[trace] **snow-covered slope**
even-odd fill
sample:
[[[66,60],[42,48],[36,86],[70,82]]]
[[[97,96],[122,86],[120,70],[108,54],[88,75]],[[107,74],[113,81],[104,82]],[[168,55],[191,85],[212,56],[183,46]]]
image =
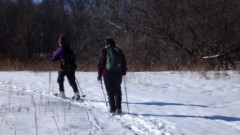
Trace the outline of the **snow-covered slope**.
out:
[[[58,85],[56,81],[57,76],[57,72],[47,73],[49,72],[32,72],[24,71],[22,72],[0,72],[0,135],[83,135],[183,135],[236,135],[240,134],[240,74],[236,72],[217,73],[213,72],[208,73],[207,78],[195,72],[150,72],[128,73],[126,77],[126,84],[129,109],[128,113],[124,83],[122,84],[123,100],[122,106],[124,113],[120,116],[111,116],[108,112],[100,83],[96,80],[97,72],[77,72],[76,75],[82,90],[86,95],[86,100],[81,103],[57,98],[52,95],[58,91]],[[65,83],[66,95],[70,97],[74,94],[66,79]]]

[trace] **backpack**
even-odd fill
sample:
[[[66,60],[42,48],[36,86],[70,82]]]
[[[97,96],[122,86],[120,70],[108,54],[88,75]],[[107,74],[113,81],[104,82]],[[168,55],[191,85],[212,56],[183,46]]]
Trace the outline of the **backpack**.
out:
[[[63,57],[64,63],[69,64],[75,63],[76,59],[76,57],[73,51],[71,49],[71,52],[65,53],[63,53]]]
[[[108,48],[107,49],[107,53],[106,51],[107,55],[106,68],[108,71],[121,71],[123,67],[121,66],[123,66],[122,63],[123,59],[122,61],[122,53],[120,49],[116,47],[110,47]]]
[[[76,57],[74,52],[70,49],[68,50],[67,48],[65,51],[64,49],[61,55],[61,68],[66,69],[75,69],[76,67],[76,63],[75,65],[76,59]]]

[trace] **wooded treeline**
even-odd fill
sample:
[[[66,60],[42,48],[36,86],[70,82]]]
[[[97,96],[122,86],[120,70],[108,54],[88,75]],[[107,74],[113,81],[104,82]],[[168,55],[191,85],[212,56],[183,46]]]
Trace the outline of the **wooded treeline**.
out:
[[[146,70],[175,70],[183,68],[197,68],[199,67],[208,69],[231,68],[235,66],[234,62],[239,61],[240,27],[240,0],[43,0],[39,3],[32,0],[0,0],[0,51],[1,59],[6,59],[31,62],[40,62],[46,60],[49,55],[56,49],[58,38],[61,32],[65,33],[70,45],[75,51],[78,57],[78,67],[94,69],[98,61],[99,51],[105,45],[104,42],[105,37],[113,37],[118,45],[123,49],[127,58],[128,68],[135,71]],[[203,59],[204,56],[216,55],[220,53],[219,57]]]

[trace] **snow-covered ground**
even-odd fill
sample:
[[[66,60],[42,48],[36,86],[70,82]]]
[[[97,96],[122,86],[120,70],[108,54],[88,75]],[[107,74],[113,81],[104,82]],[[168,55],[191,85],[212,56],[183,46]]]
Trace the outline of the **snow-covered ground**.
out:
[[[126,84],[129,109],[128,113],[124,83],[122,84],[123,98],[123,103],[122,105],[124,113],[120,116],[111,116],[108,112],[105,102],[101,85],[96,78],[98,73],[94,72],[77,72],[76,75],[82,90],[86,95],[86,99],[83,103],[75,102],[71,102],[53,97],[52,94],[58,92],[58,85],[56,82],[57,72],[52,72],[51,75],[47,72],[31,72],[25,71],[21,72],[0,72],[0,135],[240,135],[240,73],[231,71],[224,73],[209,72],[206,77],[196,72],[150,72],[128,73],[126,77]],[[74,94],[66,79],[65,81],[66,95],[70,97]]]

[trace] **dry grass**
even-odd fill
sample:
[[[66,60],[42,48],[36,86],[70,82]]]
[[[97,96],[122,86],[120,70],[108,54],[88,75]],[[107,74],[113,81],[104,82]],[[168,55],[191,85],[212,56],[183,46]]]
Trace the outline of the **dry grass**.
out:
[[[40,60],[24,61],[7,59],[4,59],[0,60],[0,71],[21,71],[25,70],[32,71],[57,71],[59,68],[59,63],[52,63],[46,60]],[[146,69],[142,68],[142,66],[140,65],[128,65],[128,72],[133,71],[131,72],[142,71],[189,71],[206,72],[211,70],[212,71],[223,71],[223,69],[220,69],[218,65],[215,66],[210,69],[208,66],[202,63],[202,64],[191,65],[176,67],[178,68],[172,68],[166,65],[156,65]],[[83,64],[83,62],[78,62],[77,65],[77,71],[97,71],[97,62],[95,63]],[[240,68],[240,64],[237,64],[235,70],[239,70]]]
[[[37,71],[44,71],[53,70],[55,65],[48,63],[50,62],[43,61],[37,62],[31,61],[25,62],[17,60],[5,59],[3,60],[1,60],[0,65],[0,70],[3,71],[20,71],[24,70]]]
[[[21,61],[17,60],[3,59],[5,60],[0,60],[0,71],[21,71],[25,70],[32,71],[57,71],[59,68],[59,63],[52,63],[48,61],[44,60],[46,61],[41,60],[39,61]],[[95,71],[97,70],[96,66],[90,66],[84,65],[80,63],[77,63],[78,67],[77,68],[78,71]]]

